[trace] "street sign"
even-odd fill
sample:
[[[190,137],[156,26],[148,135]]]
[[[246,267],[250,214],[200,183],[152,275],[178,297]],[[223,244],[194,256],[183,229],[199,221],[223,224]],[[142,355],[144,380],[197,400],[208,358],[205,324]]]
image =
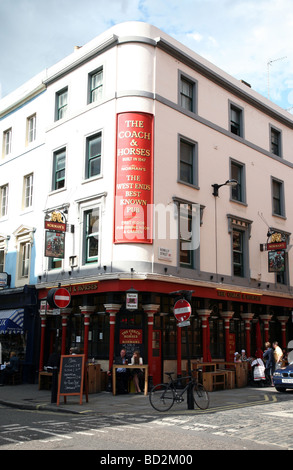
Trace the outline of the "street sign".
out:
[[[58,309],[62,308],[66,308],[70,303],[71,299],[71,295],[67,289],[63,288],[54,288],[49,291],[47,296],[47,300],[50,306],[54,308],[54,307]]]
[[[185,321],[177,323],[178,328],[179,327],[190,326],[190,321],[188,320],[186,321]]]
[[[71,296],[68,290],[64,288],[58,288],[53,296],[53,299],[55,304],[57,308],[65,308],[69,305],[71,298]]]
[[[182,322],[186,321],[190,318],[191,312],[191,306],[189,302],[184,299],[180,299],[175,303],[174,308],[174,315],[177,321]]]

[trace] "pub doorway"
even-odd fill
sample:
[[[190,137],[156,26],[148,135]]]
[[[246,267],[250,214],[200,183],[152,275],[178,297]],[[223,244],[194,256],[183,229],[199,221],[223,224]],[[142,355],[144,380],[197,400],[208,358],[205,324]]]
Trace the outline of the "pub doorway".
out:
[[[142,310],[136,310],[132,311],[128,310],[123,306],[117,314],[116,318],[115,337],[115,344],[114,353],[115,357],[120,356],[120,351],[123,346],[126,350],[126,357],[130,363],[130,361],[134,351],[138,350],[143,360],[143,363],[147,363],[147,356],[145,336],[146,322],[146,316]]]

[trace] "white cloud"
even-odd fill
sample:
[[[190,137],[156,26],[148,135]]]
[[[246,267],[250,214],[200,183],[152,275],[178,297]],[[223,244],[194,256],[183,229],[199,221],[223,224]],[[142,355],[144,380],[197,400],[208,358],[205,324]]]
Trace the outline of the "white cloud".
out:
[[[83,45],[116,23],[134,20],[145,21],[158,27],[238,79],[243,79],[251,84],[254,89],[266,96],[268,91],[268,75],[267,64],[269,60],[274,60],[286,56],[286,60],[274,61],[270,67],[270,98],[286,108],[291,97],[291,77],[293,77],[293,44],[291,39],[293,22],[293,0],[180,0],[93,0],[49,0],[0,0],[1,27],[0,32],[0,79],[4,95],[44,69],[55,63],[72,52],[74,45]]]

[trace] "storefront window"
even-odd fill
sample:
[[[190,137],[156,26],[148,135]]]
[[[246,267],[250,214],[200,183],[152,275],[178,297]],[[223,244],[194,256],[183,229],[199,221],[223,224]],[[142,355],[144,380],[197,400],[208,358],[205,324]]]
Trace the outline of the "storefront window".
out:
[[[221,358],[225,358],[225,352],[224,329],[224,322],[220,319],[216,318],[212,318],[209,320],[210,332],[210,351],[212,358],[221,359]]]
[[[25,359],[26,345],[26,339],[24,334],[10,334],[0,334],[0,348],[2,359],[2,363],[9,362],[10,354],[13,350],[21,361]],[[1,363],[1,356],[0,361]]]
[[[89,346],[89,356],[94,358],[99,359],[107,358],[109,354],[109,315],[105,314],[94,314],[90,316],[90,323]]]

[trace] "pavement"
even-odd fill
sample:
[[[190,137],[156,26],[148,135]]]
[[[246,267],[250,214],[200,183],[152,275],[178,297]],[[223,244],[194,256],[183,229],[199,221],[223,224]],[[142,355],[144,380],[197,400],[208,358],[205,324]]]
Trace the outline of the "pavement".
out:
[[[0,405],[12,407],[20,409],[81,414],[91,414],[112,415],[116,413],[129,411],[129,414],[145,414],[153,416],[165,414],[155,411],[150,404],[148,395],[132,393],[114,396],[111,392],[104,391],[88,395],[88,402],[84,394],[80,405],[80,396],[66,396],[66,404],[62,395],[58,406],[50,390],[38,390],[38,384],[23,384],[21,385],[6,385],[0,388]],[[278,401],[279,392],[276,391],[274,387],[259,387],[247,387],[216,391],[210,392],[210,405],[208,410],[199,410],[195,405],[193,410],[188,409],[186,393],[184,396],[185,400],[183,403],[174,405],[168,414],[185,414],[214,412],[223,410],[263,404],[267,404]]]

